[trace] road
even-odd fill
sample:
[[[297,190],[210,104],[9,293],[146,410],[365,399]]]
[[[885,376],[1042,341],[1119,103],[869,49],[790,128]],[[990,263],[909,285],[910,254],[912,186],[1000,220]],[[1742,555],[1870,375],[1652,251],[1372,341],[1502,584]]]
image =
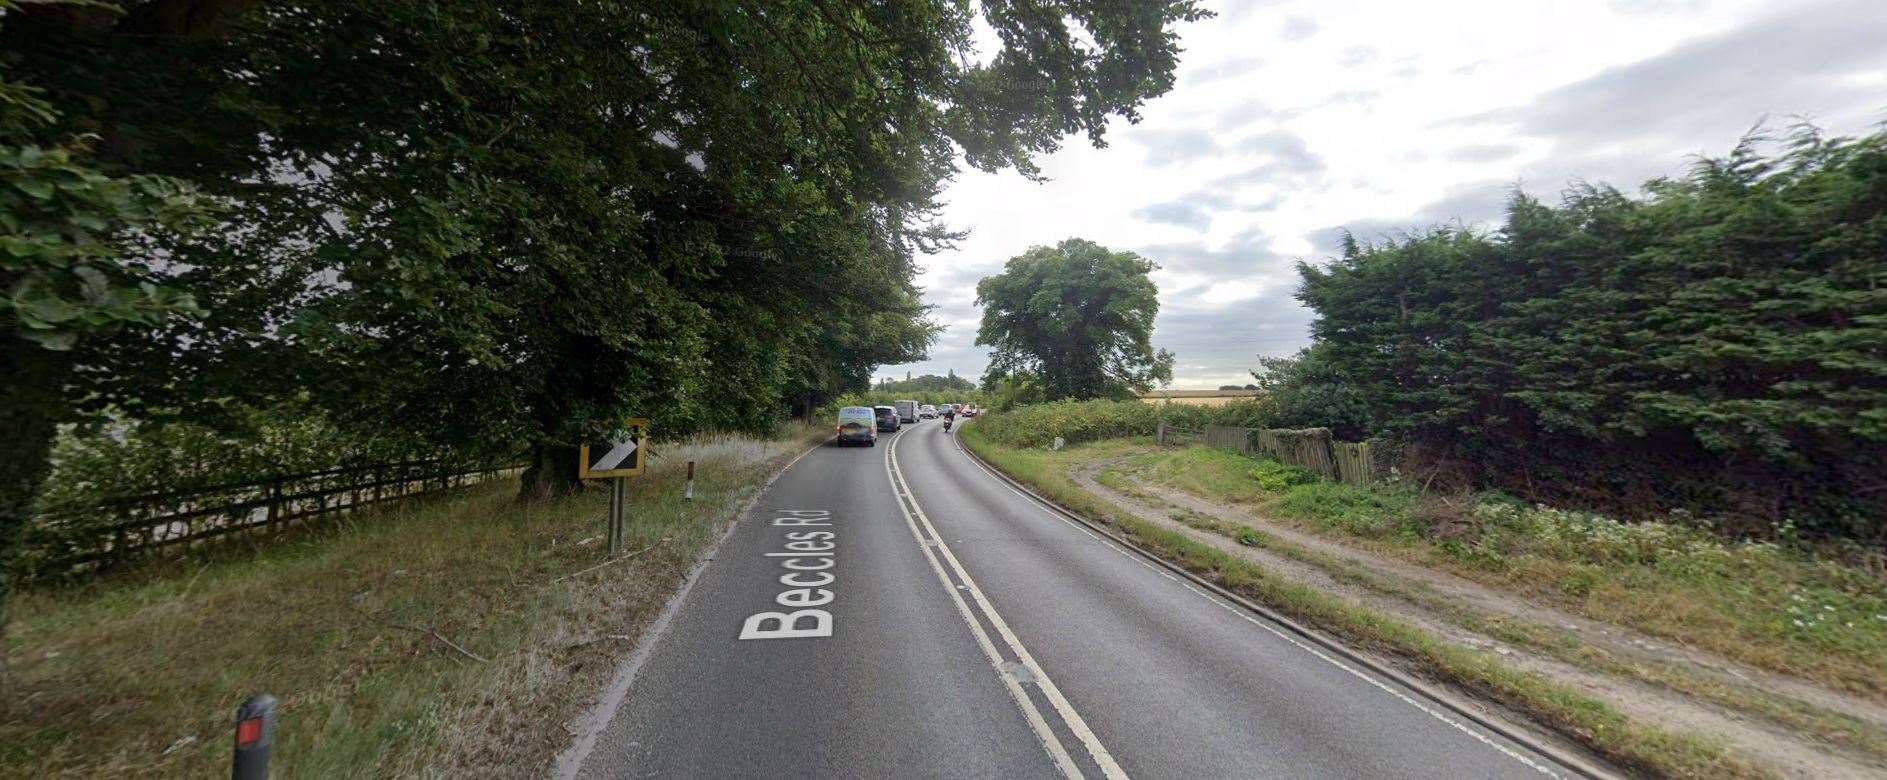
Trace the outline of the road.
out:
[[[1567,776],[1550,760],[1455,718],[1422,697],[1332,657],[1277,626],[1228,604],[1042,507],[988,473],[933,421],[882,436],[876,448],[820,447],[795,462],[743,517],[632,665],[633,675],[566,759],[565,773],[583,777],[1339,777],[1346,778]]]

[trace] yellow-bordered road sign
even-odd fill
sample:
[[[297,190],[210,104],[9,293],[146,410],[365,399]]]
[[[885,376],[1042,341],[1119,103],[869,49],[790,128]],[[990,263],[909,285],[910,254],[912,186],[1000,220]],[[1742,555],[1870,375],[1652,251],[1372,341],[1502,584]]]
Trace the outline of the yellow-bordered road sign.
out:
[[[624,433],[608,441],[594,444],[586,442],[579,446],[579,479],[591,479],[635,476],[645,472],[647,451],[646,445],[648,420],[644,418],[633,418],[626,421]]]

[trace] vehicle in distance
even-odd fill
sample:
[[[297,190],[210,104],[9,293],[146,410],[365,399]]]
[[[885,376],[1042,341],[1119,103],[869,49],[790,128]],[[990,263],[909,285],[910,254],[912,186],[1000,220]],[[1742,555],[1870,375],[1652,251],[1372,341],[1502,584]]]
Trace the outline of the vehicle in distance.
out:
[[[914,423],[919,421],[919,404],[913,400],[894,400],[894,406],[900,419],[901,423]]]
[[[877,435],[877,422],[874,410],[870,407],[856,406],[858,407],[844,407],[839,410],[836,430],[835,443],[840,445],[862,443],[868,446],[875,446]]]
[[[937,417],[938,413],[937,406],[927,404],[920,407],[920,416],[924,419],[931,419]]]
[[[878,432],[894,432],[900,429],[901,423],[900,417],[896,409],[890,406],[877,406],[873,408],[876,420],[876,424]]]

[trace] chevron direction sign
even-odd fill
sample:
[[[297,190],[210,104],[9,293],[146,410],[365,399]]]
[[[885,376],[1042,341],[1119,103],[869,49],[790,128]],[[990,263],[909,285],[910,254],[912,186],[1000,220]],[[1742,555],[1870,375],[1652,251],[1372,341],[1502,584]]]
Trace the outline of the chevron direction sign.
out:
[[[608,441],[593,443],[583,443],[579,448],[579,479],[589,479],[637,476],[645,470],[647,453],[646,440],[648,421],[642,417],[626,420],[624,433]]]

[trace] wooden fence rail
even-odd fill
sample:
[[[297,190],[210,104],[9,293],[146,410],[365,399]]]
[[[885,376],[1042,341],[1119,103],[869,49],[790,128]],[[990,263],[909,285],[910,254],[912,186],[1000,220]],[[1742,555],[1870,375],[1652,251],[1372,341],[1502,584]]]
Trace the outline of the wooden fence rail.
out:
[[[1249,429],[1236,427],[1213,425],[1206,425],[1201,439],[1209,446],[1237,451],[1249,455],[1251,448]]]
[[[1340,480],[1351,484],[1366,485],[1375,479],[1378,475],[1375,469],[1371,448],[1367,442],[1357,443],[1340,442],[1332,441],[1331,446]]]
[[[1376,477],[1368,443],[1337,442],[1328,428],[1290,429],[1255,429],[1229,426],[1207,425],[1200,438],[1206,445],[1240,452],[1242,454],[1263,456],[1306,469],[1325,478],[1365,486]],[[1162,443],[1168,443],[1171,437],[1161,436]]]
[[[189,545],[233,534],[248,536],[278,532],[288,525],[314,517],[352,511],[388,501],[475,484],[517,470],[517,464],[473,466],[426,460],[351,466],[214,485],[187,491],[160,492],[107,501],[91,506],[56,510],[36,517],[27,541],[21,573],[29,578],[59,575],[76,569],[105,567],[151,554],[174,545]]]
[[[1176,445],[1188,440],[1199,440],[1203,435],[1203,431],[1182,428],[1162,423],[1156,427],[1156,444],[1163,445]]]

